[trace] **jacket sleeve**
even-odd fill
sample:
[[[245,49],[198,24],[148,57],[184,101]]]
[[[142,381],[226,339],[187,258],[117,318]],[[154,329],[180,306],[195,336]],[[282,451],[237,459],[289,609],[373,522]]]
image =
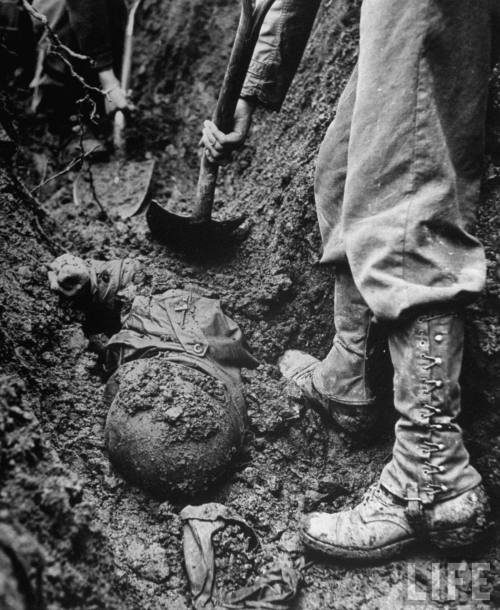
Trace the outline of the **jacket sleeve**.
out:
[[[255,97],[261,105],[273,110],[279,110],[297,70],[310,34],[321,0],[276,0],[265,19],[259,37],[242,91],[241,97]]]
[[[104,0],[66,0],[71,26],[75,34],[82,53],[88,56],[94,61],[95,67],[99,71],[110,68],[113,64],[112,38],[111,33],[110,15],[108,13],[108,3]]]

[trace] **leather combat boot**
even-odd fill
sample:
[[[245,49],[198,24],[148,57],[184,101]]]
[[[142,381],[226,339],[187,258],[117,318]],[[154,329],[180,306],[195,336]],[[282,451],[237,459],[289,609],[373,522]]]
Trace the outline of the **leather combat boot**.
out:
[[[359,561],[389,559],[397,556],[417,543],[427,540],[439,548],[447,550],[469,546],[482,538],[489,525],[489,506],[487,497],[482,484],[454,498],[423,507],[418,507],[419,523],[417,524],[409,511],[409,502],[396,497],[378,484],[369,489],[361,503],[352,509],[331,514],[323,513],[312,513],[304,518],[302,537],[304,543],[309,547],[335,558]]]
[[[359,505],[352,509],[333,514],[313,514],[306,517],[303,532],[303,539],[306,545],[338,558],[357,559],[373,559],[390,558],[417,541],[425,540],[443,549],[459,548],[473,544],[482,538],[488,528],[489,504],[479,474],[469,463],[469,456],[463,444],[462,431],[456,420],[460,410],[460,392],[459,379],[463,348],[463,321],[460,315],[439,315],[421,317],[389,335],[389,344],[395,371],[395,405],[400,414],[396,429],[396,439],[391,462],[385,467],[379,483],[370,490]]]
[[[332,418],[337,424],[350,433],[357,434],[371,430],[377,421],[377,411],[374,405],[375,398],[369,386],[368,373],[368,364],[373,345],[371,328],[372,316],[370,311],[356,287],[349,270],[336,273],[334,316],[336,333],[331,350],[325,359],[321,361],[306,353],[296,350],[287,350],[279,362],[280,371],[289,382],[287,388],[287,395],[290,400],[316,409]]]

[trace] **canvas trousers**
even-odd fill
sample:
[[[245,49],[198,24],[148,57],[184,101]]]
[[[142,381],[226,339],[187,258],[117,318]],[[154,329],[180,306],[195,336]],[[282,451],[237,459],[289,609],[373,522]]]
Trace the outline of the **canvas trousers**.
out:
[[[464,325],[444,313],[459,310],[483,289],[487,267],[482,246],[472,234],[483,166],[487,96],[493,57],[494,4],[488,0],[425,0],[402,2],[391,0],[365,0],[362,6],[359,61],[340,100],[335,118],[322,144],[316,168],[315,195],[325,263],[334,263],[344,279],[351,272],[350,290],[341,295],[343,306],[336,308],[335,324],[344,339],[352,334],[341,331],[358,322],[357,343],[367,345],[370,316],[387,323],[389,343],[395,371],[395,405],[401,416],[397,426],[393,459],[384,471],[382,483],[398,497],[419,496],[424,503],[431,503],[436,493],[450,498],[479,483],[480,475],[470,466],[456,417],[460,411],[459,377]],[[328,394],[342,398],[342,391],[356,376],[358,393],[371,391],[359,374],[367,354],[350,348],[351,370],[333,348],[318,370],[337,372],[329,376]],[[434,385],[447,391],[431,405],[427,390],[435,391]],[[319,390],[328,387],[324,378],[315,382]],[[430,373],[435,370],[444,374],[436,380]],[[433,344],[435,338],[446,337],[444,343]],[[439,423],[428,420],[438,413]],[[346,325],[345,314],[353,318]]]
[[[336,117],[329,129],[320,150],[316,171],[315,189],[319,224],[323,243],[323,263],[348,263],[357,287],[371,312],[380,320],[397,320],[421,309],[459,306],[473,299],[484,288],[486,265],[483,247],[471,233],[478,199],[483,164],[487,94],[493,58],[494,3],[490,0],[424,0],[401,2],[390,0],[364,0],[361,13],[359,61],[339,102]]]

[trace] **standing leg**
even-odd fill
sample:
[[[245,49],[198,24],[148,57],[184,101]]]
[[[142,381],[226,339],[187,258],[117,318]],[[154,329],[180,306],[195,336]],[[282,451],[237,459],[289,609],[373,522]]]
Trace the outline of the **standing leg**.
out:
[[[325,136],[319,151],[315,174],[315,197],[318,221],[323,247],[323,260],[335,263],[347,263],[341,223],[341,213],[344,199],[345,191],[352,118],[355,105],[358,76],[358,70],[356,66],[339,100],[336,115]]]
[[[427,0],[394,4],[392,0],[364,0],[362,11],[358,83],[349,144],[349,160],[341,222],[347,257],[357,286],[376,318],[394,320],[420,309],[470,301],[482,290],[485,281],[486,265],[482,246],[470,232],[475,217],[484,157],[485,117],[491,62],[491,0]]]
[[[392,460],[383,471],[379,484],[371,488],[361,503],[353,509],[333,514],[314,513],[306,518],[303,535],[306,545],[338,558],[349,559],[374,559],[389,558],[424,537],[440,548],[449,549],[473,544],[483,536],[488,526],[489,506],[479,473],[469,464],[469,456],[463,444],[461,429],[456,420],[460,412],[460,389],[458,380],[462,361],[463,341],[463,319],[457,314],[437,314],[424,316],[402,326],[390,336],[389,344],[395,369],[395,405],[401,416],[396,427],[396,439]]]
[[[389,557],[423,537],[446,549],[476,542],[487,530],[489,506],[479,473],[471,466],[457,419],[461,409],[459,379],[463,348],[463,323],[459,306],[482,290],[485,272],[484,254],[478,241],[468,233],[477,201],[482,162],[486,96],[490,65],[490,0],[426,0],[422,2],[394,4],[391,0],[366,0],[363,4],[358,88],[351,132],[345,202],[342,218],[347,255],[358,287],[377,317],[392,321],[389,343],[394,369],[395,406],[399,413],[392,461],[384,470],[380,480],[357,507],[334,514],[312,514],[306,520],[303,535],[306,544],[336,557],[359,559]]]
[[[341,427],[354,434],[371,429],[377,420],[373,393],[369,385],[368,374],[369,359],[373,345],[371,328],[372,314],[354,283],[345,255],[340,218],[346,177],[351,120],[354,107],[357,78],[357,69],[355,69],[339,102],[337,114],[326,135],[321,147],[316,168],[315,190],[318,218],[323,244],[324,255],[337,263],[336,270],[334,317],[336,332],[332,348],[323,362],[298,350],[288,350],[280,361],[281,372],[290,381],[288,393],[292,400],[308,404],[325,412],[335,420]]]

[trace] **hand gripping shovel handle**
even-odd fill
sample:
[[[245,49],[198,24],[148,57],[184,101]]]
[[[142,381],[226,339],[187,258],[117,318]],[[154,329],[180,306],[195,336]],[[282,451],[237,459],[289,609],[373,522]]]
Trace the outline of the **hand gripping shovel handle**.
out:
[[[219,95],[213,119],[218,128],[225,133],[231,130],[235,110],[252,57],[263,21],[274,0],[258,0],[254,9],[254,0],[241,0],[241,11],[239,23],[231,54]],[[218,173],[218,165],[210,162],[203,153],[201,162],[195,203],[192,213],[192,217],[195,222],[210,222],[215,190]]]
[[[130,82],[134,33],[136,12],[142,0],[135,0],[129,12],[126,27],[122,63],[120,83],[123,90],[127,92],[129,88]],[[117,110],[114,116],[113,135],[113,140],[115,151],[119,157],[125,157],[125,141],[123,134],[126,122],[126,118],[123,111]]]

